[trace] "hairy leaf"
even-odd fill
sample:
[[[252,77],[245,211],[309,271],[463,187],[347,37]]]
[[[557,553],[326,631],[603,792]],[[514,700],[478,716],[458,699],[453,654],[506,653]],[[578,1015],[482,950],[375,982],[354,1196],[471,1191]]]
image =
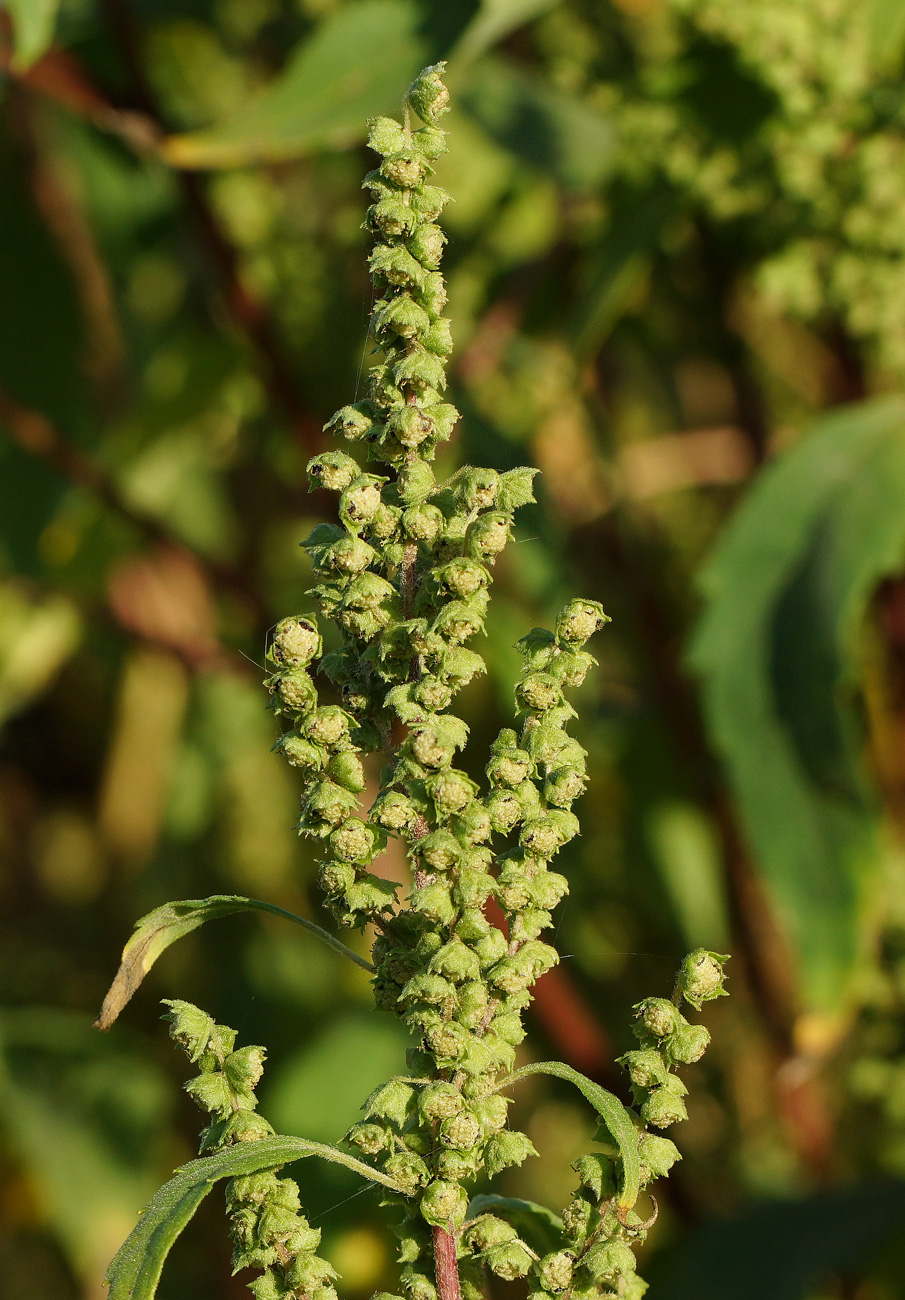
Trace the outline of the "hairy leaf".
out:
[[[408,0],[365,0],[342,8],[322,22],[313,35],[292,56],[281,75],[233,117],[204,131],[172,138],[163,146],[167,160],[178,167],[222,168],[301,156],[318,149],[345,147],[365,137],[367,118],[390,110],[420,65],[424,49],[417,31],[418,11]]]
[[[763,474],[730,525],[702,578],[708,604],[692,647],[691,662],[703,678],[707,720],[714,742],[725,758],[757,866],[789,936],[799,968],[803,1001],[811,1011],[834,1016],[842,1010],[858,958],[865,887],[879,858],[877,809],[860,772],[861,729],[854,689],[860,677],[859,637],[868,601],[882,577],[900,570],[905,558],[905,401],[887,399],[853,406],[820,419],[809,434]]]
[[[618,1098],[569,1066],[560,1062],[539,1062],[520,1068],[508,1076],[494,1091],[500,1091],[523,1078],[533,1074],[548,1074],[572,1083],[585,1097],[598,1113],[617,1145],[622,1163],[623,1185],[617,1202],[621,1209],[631,1208],[637,1200],[640,1189],[640,1165],[638,1147],[638,1131],[627,1109]]]
[[[217,895],[201,900],[184,900],[167,903],[140,919],[123,951],[121,965],[105,998],[96,1026],[103,1030],[110,1028],[163,951],[177,940],[211,919],[243,911],[264,911],[287,919],[304,928],[330,947],[371,973],[374,969],[371,964],[314,923],[272,904],[239,896]]]
[[[142,1212],[138,1223],[111,1263],[105,1280],[110,1287],[109,1300],[150,1300],[155,1294],[165,1260],[173,1244],[215,1182],[221,1179],[275,1168],[312,1155],[346,1166],[366,1178],[396,1191],[400,1190],[392,1179],[336,1148],[297,1137],[278,1136],[255,1142],[239,1143],[212,1157],[195,1160],[180,1168],[174,1177],[158,1191]]]

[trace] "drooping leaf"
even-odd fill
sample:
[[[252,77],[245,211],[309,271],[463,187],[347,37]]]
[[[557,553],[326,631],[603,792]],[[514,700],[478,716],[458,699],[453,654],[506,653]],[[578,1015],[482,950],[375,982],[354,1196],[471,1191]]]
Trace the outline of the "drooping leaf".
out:
[[[539,1254],[546,1254],[560,1247],[563,1227],[561,1218],[548,1208],[536,1202],[486,1192],[471,1198],[467,1212],[468,1220],[486,1212],[497,1212],[516,1228],[520,1237]]]
[[[616,1143],[622,1163],[623,1184],[617,1203],[621,1209],[631,1208],[637,1200],[640,1189],[640,1165],[638,1145],[638,1132],[627,1109],[617,1097],[563,1062],[540,1062],[531,1064],[514,1071],[495,1091],[500,1091],[523,1078],[535,1074],[548,1074],[572,1083],[593,1106]]]
[[[239,1143],[212,1157],[195,1160],[179,1169],[174,1177],[157,1192],[142,1212],[138,1223],[112,1261],[106,1279],[110,1288],[108,1300],[152,1300],[167,1256],[173,1244],[215,1182],[221,1179],[275,1168],[312,1155],[346,1166],[366,1178],[397,1191],[401,1190],[392,1179],[334,1147],[293,1136],[277,1136],[255,1142]]]
[[[343,148],[365,137],[367,118],[392,110],[424,59],[424,43],[418,32],[419,14],[411,0],[363,0],[344,6],[322,22],[313,35],[291,57],[281,75],[233,117],[205,130],[172,138],[163,145],[166,159],[177,167],[221,168],[302,156],[326,148]]]
[[[882,577],[897,572],[905,561],[905,401],[888,399],[853,406],[820,418],[810,433],[761,476],[731,524],[702,576],[707,605],[692,647],[691,662],[703,678],[707,721],[715,744],[725,759],[755,862],[790,939],[799,968],[802,1000],[809,1010],[835,1017],[842,1010],[858,958],[865,887],[879,858],[877,807],[860,769],[861,732],[853,688],[859,677],[858,639],[868,601]]]
[[[464,30],[449,56],[450,66],[447,80],[451,86],[456,87],[456,77],[466,65],[523,25],[540,16],[556,6],[559,0],[483,0],[478,11]]]
[[[13,31],[13,66],[18,70],[25,70],[44,54],[52,42],[61,0],[5,0],[5,6],[11,16]]]
[[[373,971],[372,965],[317,925],[273,904],[232,895],[215,895],[203,900],[185,900],[167,903],[140,919],[123,951],[121,965],[105,998],[95,1027],[105,1030],[110,1028],[160,955],[174,942],[211,919],[242,911],[263,911],[282,917],[304,928],[330,947],[369,972]]]

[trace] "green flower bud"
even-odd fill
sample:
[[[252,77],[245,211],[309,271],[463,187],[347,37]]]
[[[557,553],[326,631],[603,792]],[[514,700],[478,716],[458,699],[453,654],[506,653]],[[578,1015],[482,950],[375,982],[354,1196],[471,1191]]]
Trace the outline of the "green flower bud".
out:
[[[682,1158],[678,1149],[672,1141],[664,1137],[644,1132],[640,1137],[639,1153],[642,1169],[642,1181],[646,1182],[653,1178],[666,1176],[674,1164]]]
[[[433,161],[447,151],[448,147],[445,140],[446,132],[433,126],[427,126],[415,131],[412,141],[419,150],[428,161]]]
[[[266,1272],[251,1282],[249,1286],[256,1300],[287,1300],[287,1291],[281,1280],[268,1268]]]
[[[436,126],[438,118],[448,111],[449,103],[449,93],[441,79],[447,64],[443,61],[424,69],[410,86],[406,96],[407,101],[417,114],[429,125]]]
[[[723,983],[724,977],[723,966],[730,957],[701,949],[697,949],[686,956],[681,967],[676,988],[691,1005],[700,1010],[703,1002],[727,995]]]
[[[302,668],[286,670],[272,681],[280,705],[293,712],[304,713],[309,712],[316,707],[318,698],[317,690],[306,670]]]
[[[306,1253],[299,1255],[292,1263],[293,1286],[310,1295],[317,1287],[328,1279],[339,1276],[328,1262],[314,1255]]]
[[[569,687],[577,687],[581,686],[591,668],[597,664],[597,660],[587,652],[574,649],[560,651],[552,661],[548,669],[560,682]]]
[[[344,861],[364,865],[369,863],[377,850],[379,841],[374,828],[358,818],[349,818],[330,835],[330,847],[337,858]]]
[[[325,892],[332,895],[344,894],[355,882],[355,872],[353,866],[348,862],[327,861],[321,865],[318,874],[318,883]]]
[[[574,767],[560,767],[548,775],[544,783],[543,790],[544,796],[548,803],[560,807],[567,807],[584,792],[586,782],[586,778],[580,770]]]
[[[322,641],[314,621],[301,617],[283,618],[277,625],[274,633],[272,645],[272,656],[275,662],[291,667],[304,667],[322,653]]]
[[[392,1145],[390,1134],[381,1125],[365,1122],[355,1124],[349,1131],[345,1140],[351,1145],[356,1146],[364,1155],[375,1156]]]
[[[394,382],[401,388],[404,384],[410,391],[427,395],[427,391],[446,388],[446,379],[443,364],[437,356],[419,345],[410,348],[392,367]]]
[[[239,1108],[223,1120],[210,1125],[202,1131],[199,1149],[201,1154],[220,1150],[239,1142],[255,1142],[274,1135],[274,1131],[271,1125],[262,1117],[247,1109]]]
[[[402,292],[389,300],[374,313],[374,323],[377,330],[382,332],[388,329],[403,338],[420,337],[430,329],[430,320],[424,309],[418,305],[408,293]],[[397,205],[407,214],[410,225],[414,224],[414,215],[411,209],[401,203]],[[394,201],[384,200],[380,207]]]
[[[328,780],[317,783],[312,789],[303,804],[303,816],[304,828],[308,829],[308,822],[315,823],[324,823],[321,833],[328,834],[330,826],[336,827],[358,808],[358,801],[353,794]]]
[[[537,1151],[525,1134],[512,1130],[503,1130],[490,1137],[485,1151],[484,1162],[488,1175],[492,1177],[509,1166],[521,1165],[527,1157],[538,1155]]]
[[[455,753],[455,746],[451,743],[445,741],[436,731],[425,728],[414,735],[411,745],[413,755],[420,764],[427,768],[434,769],[443,767],[450,763]]]
[[[636,1265],[634,1254],[624,1242],[612,1240],[590,1248],[583,1261],[591,1274],[598,1282],[604,1281],[615,1282],[621,1278],[635,1273]]]
[[[514,1240],[510,1242],[491,1247],[486,1253],[486,1262],[491,1271],[505,1280],[510,1281],[527,1274],[533,1262],[533,1258],[522,1241]]]
[[[381,826],[391,831],[401,831],[411,826],[417,816],[417,812],[411,801],[404,795],[396,791],[387,791],[379,796],[371,811],[371,818]]]
[[[440,318],[431,324],[428,331],[422,338],[423,345],[432,352],[443,358],[450,356],[454,346],[451,329],[449,321],[444,318]]]
[[[312,769],[316,771],[320,770],[327,764],[327,754],[323,747],[304,738],[296,729],[281,736],[274,746],[287,760],[293,766]]]
[[[481,1125],[469,1114],[464,1112],[446,1121],[441,1125],[440,1134],[441,1140],[448,1146],[463,1150],[467,1150],[474,1146],[483,1135]]]
[[[441,532],[444,524],[443,515],[437,507],[430,504],[423,503],[406,509],[402,517],[402,527],[407,536],[414,540],[428,542],[434,541]]]
[[[381,276],[392,285],[398,285],[404,289],[416,286],[424,275],[424,270],[407,249],[391,246],[387,244],[377,244],[367,262],[373,276]],[[416,168],[420,168],[420,162],[415,163]]]
[[[466,1030],[458,1023],[450,1021],[432,1024],[426,1027],[424,1037],[430,1048],[438,1058],[438,1066],[444,1069],[455,1064],[463,1054],[468,1044],[469,1038]]]
[[[320,487],[341,492],[362,473],[357,463],[345,453],[334,451],[319,454],[308,461],[307,472],[313,488]]]
[[[575,1194],[570,1202],[563,1211],[562,1218],[564,1235],[574,1241],[580,1241],[584,1239],[590,1226],[595,1207],[588,1199],[579,1194]]]
[[[332,780],[345,789],[355,793],[361,793],[366,787],[366,778],[362,762],[356,754],[350,751],[344,751],[335,755],[330,759],[327,769],[327,774]]]
[[[351,441],[360,440],[378,432],[383,427],[376,421],[377,411],[369,401],[341,407],[324,427],[324,432],[334,430],[341,433]]]
[[[370,524],[370,535],[375,539],[383,542],[392,537],[398,528],[401,515],[399,508],[388,505],[382,502]]]
[[[444,587],[461,599],[467,599],[478,591],[486,587],[489,581],[489,575],[485,567],[476,561],[463,557],[458,557],[435,571],[437,580]]]
[[[539,1263],[538,1270],[539,1280],[546,1291],[556,1294],[568,1289],[571,1284],[574,1268],[574,1257],[570,1252],[562,1250],[554,1252],[543,1257]]]
[[[577,645],[582,644],[610,620],[599,603],[581,599],[577,599],[569,602],[562,610],[557,620],[556,629],[556,636],[559,641]]]
[[[485,768],[486,774],[493,785],[499,785],[511,788],[519,786],[530,774],[532,765],[529,755],[525,751],[514,749],[509,753],[492,757]]]
[[[551,708],[563,702],[562,692],[557,681],[550,673],[536,672],[523,677],[516,687],[516,698],[521,706],[543,711]]]
[[[475,800],[453,819],[453,828],[457,837],[468,845],[478,845],[490,837],[492,830],[490,818],[483,804],[479,801]]]
[[[462,853],[462,847],[450,833],[444,830],[436,830],[416,843],[415,849],[418,855],[432,871],[447,871],[455,865]]]
[[[674,1086],[678,1081],[672,1076],[669,1081],[671,1086],[661,1086],[653,1089],[641,1108],[641,1117],[645,1125],[650,1124],[659,1128],[664,1128],[687,1118],[687,1110],[681,1096],[675,1090]]]
[[[445,816],[461,812],[477,795],[477,787],[465,773],[451,768],[430,779],[428,783],[428,788],[440,815]]]
[[[397,153],[406,146],[406,135],[399,123],[389,117],[376,117],[368,121],[369,131],[367,143],[371,149],[382,156],[386,156]]]
[[[457,983],[478,979],[480,975],[480,964],[476,953],[457,938],[453,938],[438,949],[431,958],[429,969]]]
[[[444,605],[438,613],[434,626],[438,633],[453,643],[462,643],[483,630],[483,620],[487,602],[478,598],[485,594],[482,592],[465,601],[452,601]]]
[[[710,1032],[702,1025],[681,1024],[670,1037],[666,1045],[669,1058],[672,1063],[692,1064],[700,1060],[711,1040]]]
[[[430,1005],[441,1005],[455,996],[455,988],[448,980],[436,973],[418,972],[403,987],[398,1000],[403,1003],[421,1002]]]
[[[642,1088],[652,1088],[665,1082],[668,1072],[665,1062],[658,1051],[651,1049],[643,1049],[626,1053],[617,1060],[627,1071],[633,1084]]]
[[[496,894],[498,900],[503,909],[510,912],[517,912],[528,906],[532,900],[531,883],[520,867],[506,866],[497,879]]]
[[[212,1017],[194,1005],[177,999],[168,999],[162,1003],[171,1009],[162,1017],[170,1023],[169,1034],[185,1052],[192,1064],[199,1062],[207,1051],[212,1040],[217,1043],[216,1032],[218,1028]]]
[[[495,927],[491,927],[483,937],[473,947],[479,959],[483,971],[493,966],[508,954],[508,943],[502,932]]]
[[[458,993],[456,1017],[460,1023],[469,1028],[475,1029],[480,1025],[486,1013],[489,997],[488,991],[482,982],[477,980],[464,982],[459,988]]]
[[[267,1052],[263,1046],[247,1046],[229,1054],[225,1059],[223,1069],[232,1088],[238,1092],[253,1091],[262,1076]]]
[[[425,221],[415,231],[409,239],[407,245],[408,249],[414,258],[428,271],[436,271],[441,263],[446,236],[441,227]]]
[[[474,1179],[478,1173],[479,1165],[479,1160],[475,1151],[463,1151],[456,1148],[448,1148],[437,1152],[433,1158],[436,1172],[440,1178],[455,1182],[460,1182],[466,1179]],[[483,1296],[478,1296],[476,1300],[483,1300]],[[460,1285],[463,1280],[460,1276]],[[463,1300],[465,1292],[463,1287]]]
[[[421,461],[415,461],[401,469],[395,484],[400,500],[407,505],[414,504],[424,499],[436,489],[436,482],[430,466]]]
[[[355,526],[366,523],[373,519],[382,503],[380,493],[380,479],[369,475],[361,475],[343,490],[340,499],[340,517]]]
[[[378,559],[377,552],[359,537],[346,537],[336,543],[330,550],[330,561],[333,568],[347,574],[354,574],[362,572]]]
[[[200,1108],[219,1118],[225,1118],[234,1106],[234,1091],[225,1075],[219,1071],[203,1074],[185,1084],[184,1088]]]
[[[422,1120],[428,1123],[447,1120],[462,1112],[464,1105],[461,1093],[451,1083],[439,1082],[426,1085],[418,1095],[418,1109]]]
[[[387,421],[387,428],[403,448],[410,450],[416,449],[432,436],[436,428],[434,420],[416,403],[408,403],[391,413]]]
[[[461,1226],[465,1219],[468,1201],[467,1195],[461,1187],[445,1180],[437,1179],[430,1183],[422,1196],[419,1208],[424,1219],[430,1224],[444,1228]]]
[[[504,549],[509,539],[511,524],[508,516],[498,513],[487,513],[469,525],[466,535],[466,548],[469,555],[477,560],[492,559]]]
[[[667,1038],[677,1029],[683,1020],[675,1006],[667,1000],[658,998],[647,998],[633,1008],[641,1031],[659,1039]]]
[[[442,189],[434,186],[423,185],[420,189],[411,195],[411,206],[425,221],[433,221],[439,216],[450,197],[448,193]]]
[[[485,798],[484,803],[494,831],[506,835],[522,820],[523,812],[521,803],[516,795],[509,790],[501,789],[495,789]]]
[[[549,815],[545,818],[533,818],[525,822],[520,830],[519,843],[524,847],[544,858],[548,858],[557,852],[561,844],[561,834],[557,827],[550,819]]]
[[[494,1247],[517,1240],[517,1231],[511,1224],[490,1213],[478,1215],[464,1233],[464,1240],[472,1251],[482,1254]]]
[[[451,686],[437,677],[427,676],[415,685],[414,697],[419,704],[433,711],[438,711],[447,707],[451,701],[453,694]]]
[[[449,925],[455,916],[456,910],[451,898],[449,888],[438,881],[413,890],[411,896],[411,908],[438,926]]]
[[[587,1188],[598,1202],[616,1194],[617,1184],[614,1161],[607,1156],[597,1153],[592,1153],[578,1158],[572,1166],[579,1175],[581,1186]]]
[[[533,902],[539,907],[545,910],[552,910],[569,891],[568,881],[563,875],[550,871],[541,871],[536,874],[531,881],[531,893]]]
[[[399,886],[393,882],[368,873],[346,889],[343,898],[349,913],[372,913],[390,910],[394,907],[396,900],[395,893]],[[353,923],[356,917],[351,916],[342,918],[345,923]]]
[[[380,173],[395,186],[401,189],[413,189],[420,183],[427,169],[426,161],[420,153],[410,148],[406,148],[386,158],[379,168]]]

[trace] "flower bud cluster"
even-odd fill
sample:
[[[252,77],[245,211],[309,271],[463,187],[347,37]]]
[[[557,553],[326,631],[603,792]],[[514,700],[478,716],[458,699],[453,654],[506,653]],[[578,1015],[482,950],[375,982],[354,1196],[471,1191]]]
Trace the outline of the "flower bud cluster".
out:
[[[618,1060],[629,1075],[637,1113],[641,1190],[656,1178],[663,1177],[681,1157],[673,1141],[649,1129],[663,1129],[687,1117],[684,1101],[688,1089],[675,1072],[677,1066],[698,1062],[711,1040],[706,1027],[689,1023],[679,1010],[682,999],[698,1010],[703,1002],[725,994],[722,966],[728,958],[699,948],[686,957],[677,977],[673,999],[647,998],[636,1005],[633,1031],[640,1045]],[[531,1300],[546,1300],[568,1288],[576,1300],[589,1300],[601,1294],[639,1300],[648,1286],[636,1273],[635,1247],[643,1242],[648,1226],[633,1209],[620,1213],[615,1202],[622,1178],[622,1163],[604,1126],[597,1137],[607,1150],[582,1157],[574,1164],[581,1183],[562,1215],[569,1268],[564,1267],[560,1277],[569,1276],[565,1286],[551,1285],[552,1256],[548,1256],[535,1271],[538,1284]]]
[[[233,1178],[228,1184],[226,1198],[234,1246],[233,1271],[251,1267],[262,1271],[248,1286],[258,1300],[338,1300],[332,1281],[338,1274],[315,1252],[322,1236],[301,1213],[298,1186],[292,1179],[266,1171]],[[216,1024],[210,1016],[188,1002],[167,1000],[170,1033],[201,1072],[185,1089],[212,1120],[202,1133],[200,1149],[202,1153],[222,1150],[238,1142],[253,1142],[272,1135],[272,1126],[255,1113],[257,1102],[254,1092],[264,1070],[265,1048],[252,1046],[234,1050],[236,1030]]]

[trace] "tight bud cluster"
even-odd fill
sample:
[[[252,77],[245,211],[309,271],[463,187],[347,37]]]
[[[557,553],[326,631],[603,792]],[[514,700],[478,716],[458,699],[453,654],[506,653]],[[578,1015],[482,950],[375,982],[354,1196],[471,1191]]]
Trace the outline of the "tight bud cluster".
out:
[[[226,1200],[234,1246],[233,1272],[250,1267],[261,1270],[250,1286],[256,1300],[338,1300],[332,1281],[338,1274],[316,1252],[321,1235],[301,1213],[298,1186],[292,1179],[266,1171],[236,1177],[227,1184]],[[257,1100],[253,1092],[261,1078],[266,1053],[264,1047],[252,1046],[234,1050],[236,1030],[216,1024],[208,1014],[184,1001],[167,1001],[171,1035],[199,1069],[200,1075],[185,1085],[187,1092],[212,1119],[201,1135],[201,1153],[220,1151],[238,1142],[252,1142],[274,1134],[270,1124],[255,1113]]]

